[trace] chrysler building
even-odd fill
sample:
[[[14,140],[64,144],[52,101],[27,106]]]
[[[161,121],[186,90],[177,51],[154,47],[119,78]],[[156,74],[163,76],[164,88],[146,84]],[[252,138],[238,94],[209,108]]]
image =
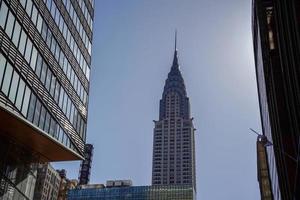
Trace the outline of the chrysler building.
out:
[[[176,46],[176,34],[175,37],[175,48],[173,62],[170,71],[166,80],[161,101],[160,99],[159,119],[158,121],[154,121],[155,125],[154,129],[152,171],[152,185],[190,185],[196,190],[195,159],[195,148],[193,119],[190,113],[190,106],[189,99],[187,96],[186,89],[179,65],[178,60],[178,52]]]

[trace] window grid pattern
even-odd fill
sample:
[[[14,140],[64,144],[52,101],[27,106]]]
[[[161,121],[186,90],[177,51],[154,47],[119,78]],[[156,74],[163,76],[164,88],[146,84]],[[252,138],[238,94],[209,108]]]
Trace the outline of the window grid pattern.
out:
[[[64,20],[54,1],[52,0],[47,1],[47,5],[41,0],[34,0],[35,4],[36,4],[41,15],[43,16],[48,27],[52,32],[65,55],[68,61],[72,66],[78,77],[82,83],[86,91],[88,91],[88,83],[90,71],[90,59],[87,63],[81,54],[80,49],[84,46],[83,43],[78,46],[76,42],[81,40],[79,38],[73,37],[72,32],[73,29],[68,29],[66,21],[71,23],[71,19],[67,20]],[[60,4],[62,8],[62,5]]]
[[[42,130],[50,136],[67,147],[71,149],[77,151],[68,136],[48,110],[32,91],[30,87],[26,82],[13,67],[7,60],[0,52],[0,67],[1,65],[0,74],[0,87],[1,91],[0,94],[1,98],[1,102],[10,107],[15,111],[17,110],[19,115],[21,115],[29,121],[34,124],[41,130]],[[9,105],[6,104],[9,103]]]
[[[94,18],[94,0],[84,0],[86,6],[91,17]]]
[[[85,45],[88,47],[91,42],[92,34],[91,29],[86,20],[85,16],[83,12],[85,12],[86,14],[87,9],[83,9],[87,7],[83,6],[82,7],[82,3],[84,5],[84,1],[77,2],[77,0],[61,0],[65,6],[66,9],[70,15],[74,25],[76,26],[77,30],[79,30],[79,34],[81,35],[82,40],[83,40]],[[92,25],[92,18],[89,17],[90,22]]]
[[[48,9],[49,10],[52,17],[56,22],[57,23],[58,21],[62,21],[70,38],[70,41],[73,45],[72,51],[74,54],[77,61],[81,66],[84,72],[86,71],[86,68],[90,66],[91,62],[91,41],[89,41],[88,36],[84,37],[85,39],[81,38],[79,31],[84,29],[77,30],[77,28],[72,19],[72,17],[77,16],[76,14],[70,15],[66,9],[62,1],[60,0],[44,0]],[[82,24],[78,21],[79,26],[82,28]],[[62,29],[59,30],[63,33]],[[77,13],[74,10],[73,13]],[[42,1],[40,0],[34,0],[37,1]],[[85,31],[81,31],[84,32],[85,34]]]
[[[37,29],[34,29],[35,25],[30,23],[31,19],[28,19],[27,15],[20,11],[24,11],[21,9],[17,9],[17,14],[18,20],[19,20],[23,19],[22,24],[29,24],[27,25],[23,25],[24,30],[27,30],[30,37],[34,39],[32,41],[39,50],[46,59],[48,64],[51,68],[57,78],[62,84],[61,84],[64,88],[73,101],[78,110],[82,115],[85,119],[86,117],[86,109],[82,103],[79,99],[80,99],[73,87],[71,85],[69,80],[65,74],[64,73],[63,69],[61,69],[60,65],[55,61],[54,56],[48,48],[46,44],[41,37],[37,32]],[[13,7],[15,6],[10,6]],[[23,16],[22,18],[20,17]],[[28,21],[29,23],[26,22]]]
[[[74,6],[77,11],[76,6],[79,6],[81,8],[78,14],[81,21],[85,28],[86,25],[87,26],[89,27],[86,27],[87,31],[87,32],[90,36],[93,24],[92,18],[87,7],[85,3],[85,1],[77,0],[76,0],[77,3],[77,4],[75,3]],[[75,1],[75,0],[72,0],[72,2],[76,2]],[[68,0],[64,0],[65,3]]]
[[[173,186],[139,186],[127,187],[113,188],[91,189],[77,189],[69,190],[68,195],[68,199],[73,200],[117,200],[121,199],[132,200],[195,200],[195,195],[192,187],[186,186]]]
[[[17,27],[18,21],[16,21],[14,16],[9,10],[7,15],[2,18],[6,19],[10,22],[5,24],[5,19],[3,24],[2,22],[0,26],[5,27],[5,32],[13,38],[16,34],[18,39],[20,36],[20,42],[13,43],[18,47],[20,52],[22,52],[26,60],[32,69],[40,79],[40,80],[49,92],[53,98],[60,107],[63,112],[73,126],[79,134],[82,139],[85,140],[86,124],[76,108],[75,107],[70,98],[65,91],[58,82],[54,74],[38,52],[32,43],[32,41],[28,38],[26,33],[19,27],[19,32],[15,31],[12,36],[8,30],[10,30],[13,28],[8,28],[9,26],[13,27]],[[7,7],[5,2],[2,2],[3,8]],[[27,3],[31,1],[29,0]]]
[[[39,99],[43,101],[46,107],[57,120],[66,133],[68,133],[76,145],[79,149],[82,154],[84,145],[83,141],[77,133],[71,124],[68,120],[55,102],[51,97],[49,93],[45,90],[44,86],[40,83],[38,78],[29,66],[23,57],[6,36],[1,27],[0,28],[0,50],[3,51],[3,55],[9,58],[10,62],[13,63],[14,68],[18,70],[20,74],[24,77],[28,84],[35,93]],[[4,0],[1,5],[2,10],[2,5]]]

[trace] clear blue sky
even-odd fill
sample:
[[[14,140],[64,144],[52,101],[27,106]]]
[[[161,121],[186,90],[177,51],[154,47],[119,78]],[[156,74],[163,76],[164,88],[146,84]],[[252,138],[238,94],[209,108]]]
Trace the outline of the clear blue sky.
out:
[[[153,119],[158,120],[159,102],[162,94],[164,83],[171,66],[174,48],[174,29],[178,29],[178,40],[179,60],[190,100],[196,130],[196,148],[197,188],[199,200],[260,200],[256,169],[256,136],[249,132],[249,126],[260,131],[260,123],[251,34],[251,0],[109,0],[95,0],[95,15],[91,83],[89,105],[88,130],[87,141],[94,144],[95,148],[91,179],[91,183],[104,183],[108,179],[132,179],[135,185],[151,185],[151,174]],[[56,168],[67,168],[69,178],[77,178],[79,162],[55,163]]]

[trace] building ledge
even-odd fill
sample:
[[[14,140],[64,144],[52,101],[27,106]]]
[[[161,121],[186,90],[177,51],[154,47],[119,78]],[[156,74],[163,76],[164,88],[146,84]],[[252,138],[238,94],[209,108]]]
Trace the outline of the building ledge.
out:
[[[72,150],[65,147],[45,132],[38,128],[28,121],[26,120],[10,107],[0,104],[0,123],[1,121],[0,130],[0,135],[13,140],[17,143],[23,146],[34,153],[39,155],[41,162],[61,161],[82,160],[83,156]]]

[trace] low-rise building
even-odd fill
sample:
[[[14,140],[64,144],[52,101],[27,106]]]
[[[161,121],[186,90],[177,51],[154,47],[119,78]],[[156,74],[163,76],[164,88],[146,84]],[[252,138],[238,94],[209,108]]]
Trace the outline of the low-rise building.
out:
[[[176,185],[154,186],[132,186],[132,181],[107,181],[106,187],[90,187],[90,185],[83,185],[74,189],[68,191],[68,200],[86,200],[84,199],[94,200],[98,199],[105,200],[109,200],[113,199],[118,200],[118,199],[135,200],[171,200],[194,200],[195,192],[192,186],[186,185]]]
[[[58,174],[59,174],[61,179],[59,187],[58,198],[56,199],[61,200],[66,200],[67,198],[67,196],[68,190],[76,188],[78,184],[78,180],[74,179],[71,180],[67,179],[66,170],[64,169],[60,170],[56,170]]]

